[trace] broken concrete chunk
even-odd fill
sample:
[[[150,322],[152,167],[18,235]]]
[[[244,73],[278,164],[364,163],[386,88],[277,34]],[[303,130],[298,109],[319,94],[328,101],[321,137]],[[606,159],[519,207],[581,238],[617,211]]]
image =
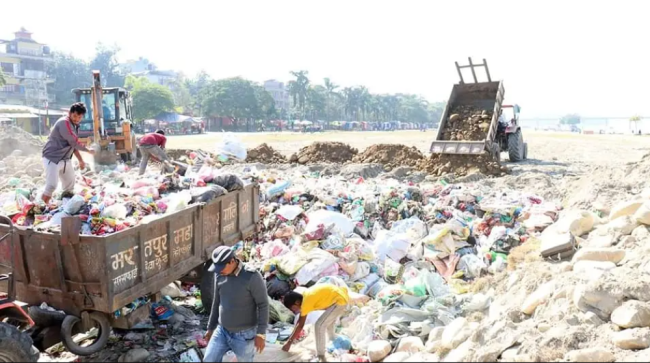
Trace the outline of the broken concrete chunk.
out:
[[[375,340],[370,343],[367,350],[370,362],[378,362],[387,357],[389,353],[390,353],[392,349],[391,345],[388,341],[380,340]]]
[[[611,321],[615,324],[622,328],[627,328],[650,327],[650,304],[635,300],[631,300],[626,302],[621,306],[614,310],[611,316]]]
[[[440,341],[442,338],[443,333],[445,329],[445,327],[434,327],[429,334],[427,341],[427,343],[435,342],[436,341]]]
[[[591,284],[579,286],[574,290],[573,301],[576,307],[585,313],[590,311],[594,313],[604,320],[608,320],[613,311],[621,305],[624,297],[611,291],[603,291],[596,285]]]
[[[615,333],[613,337],[613,343],[618,347],[622,349],[631,350],[635,350],[646,349],[650,348],[650,329],[646,328],[641,329],[629,329]]]
[[[610,221],[620,217],[635,215],[635,213],[643,203],[643,200],[634,200],[630,201],[623,202],[618,204],[612,208],[609,217]]]
[[[471,329],[467,319],[461,317],[456,319],[449,324],[445,329],[442,336],[442,346],[447,349],[454,349],[462,343],[467,340],[471,334]]]
[[[635,213],[634,216],[634,220],[645,225],[650,225],[650,202],[647,201],[641,205]]]
[[[400,340],[396,348],[396,352],[407,352],[413,354],[424,350],[424,345],[421,338],[414,336],[408,336],[410,337],[405,337]]]
[[[573,266],[573,271],[576,273],[590,273],[597,272],[608,271],[614,268],[616,268],[616,264],[612,262],[608,261],[600,261],[582,260],[577,262]]]
[[[595,234],[604,236],[610,234],[630,235],[635,228],[639,226],[639,222],[638,222],[631,216],[624,216],[615,219],[604,225],[598,227],[594,232]]]
[[[576,350],[569,352],[565,355],[565,361],[572,362],[614,362],[616,359],[613,353],[608,350],[604,348],[588,348],[584,349]]]
[[[521,308],[521,310],[524,314],[531,315],[533,314],[539,305],[546,303],[552,295],[555,290],[555,283],[553,280],[542,285],[525,300]]]
[[[573,258],[573,262],[576,263],[580,261],[594,261],[611,262],[617,264],[625,258],[625,251],[620,249],[612,248],[602,248],[588,247],[580,250],[575,254]]]

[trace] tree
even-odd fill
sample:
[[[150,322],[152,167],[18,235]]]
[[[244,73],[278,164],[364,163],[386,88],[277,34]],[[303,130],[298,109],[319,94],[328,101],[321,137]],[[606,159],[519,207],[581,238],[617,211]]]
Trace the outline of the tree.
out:
[[[581,118],[579,114],[567,114],[560,119],[560,124],[567,125],[573,125],[580,124]]]
[[[232,118],[236,130],[239,125],[239,121],[243,119],[255,118],[255,116],[259,115],[259,111],[254,83],[239,77],[231,78],[212,81],[205,91],[203,103],[204,111],[205,115],[213,117],[226,116]]]
[[[192,114],[200,116],[203,116],[203,107],[206,94],[208,87],[212,81],[211,77],[203,70],[198,73],[196,77],[192,79],[187,79],[185,82],[191,98],[191,104]]]
[[[301,114],[301,118],[305,116],[305,110],[310,81],[308,77],[308,71],[301,70],[303,71],[292,71],[290,72],[296,79],[289,82],[288,87],[289,92],[292,97],[293,101],[293,106],[298,108]]]
[[[90,70],[99,70],[102,77],[103,86],[108,87],[123,87],[125,80],[125,76],[121,73],[116,56],[120,49],[115,45],[111,47],[108,47],[99,42],[96,48],[96,53],[90,64]]]
[[[259,85],[254,85],[256,102],[257,104],[257,113],[255,118],[264,120],[268,120],[277,117],[278,113],[275,105],[275,101],[270,93],[263,87]]]
[[[136,77],[129,75],[126,80],[125,85],[128,89],[132,90],[134,119],[140,121],[152,118],[162,112],[170,112],[174,110],[174,100],[172,92],[168,88],[161,85],[149,82],[145,77]]]
[[[6,79],[2,70],[1,68],[0,70],[0,87],[1,87],[7,84]]]
[[[308,119],[309,118],[315,121],[326,117],[327,104],[328,96],[327,90],[324,86],[320,85],[316,85],[309,87],[307,95],[307,113],[305,116],[309,115]]]
[[[188,86],[188,81],[185,76],[180,72],[169,84],[168,86],[172,93],[177,112],[182,114],[187,113],[193,114],[193,101]]]
[[[90,71],[88,63],[81,59],[75,57],[69,54],[61,53],[54,53],[53,57],[54,61],[51,66],[47,68],[48,77],[55,81],[49,85],[48,91],[55,96],[56,105],[65,106],[75,103],[75,97],[71,90],[78,88],[86,88],[91,87],[92,75]]]

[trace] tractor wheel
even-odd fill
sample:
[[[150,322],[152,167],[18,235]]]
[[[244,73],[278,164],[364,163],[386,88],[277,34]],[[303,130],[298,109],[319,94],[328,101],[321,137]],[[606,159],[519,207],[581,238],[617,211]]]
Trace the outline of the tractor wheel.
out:
[[[508,136],[508,146],[509,158],[511,162],[518,162],[524,160],[524,155],[525,147],[522,133],[520,128],[514,133],[513,133]]]
[[[94,343],[88,346],[82,346],[74,341],[73,338],[77,333],[83,333],[81,327],[83,325],[80,318],[70,315],[66,316],[61,327],[61,333],[64,345],[70,352],[79,356],[88,356],[98,352],[105,347],[109,339],[111,332],[111,328],[109,320],[107,316],[98,312],[92,312],[89,316],[99,331],[98,336]]]
[[[528,144],[526,143],[524,143],[524,155],[523,159],[526,160],[528,159]]]
[[[203,274],[202,274],[200,287],[201,293],[201,298],[203,306],[206,312],[210,313],[214,297],[214,282],[215,274],[208,271],[208,268],[212,265],[212,261],[206,261],[203,267]]]
[[[30,336],[14,327],[8,324],[0,323],[0,362],[37,362],[40,354],[37,350],[33,348],[33,342]]]

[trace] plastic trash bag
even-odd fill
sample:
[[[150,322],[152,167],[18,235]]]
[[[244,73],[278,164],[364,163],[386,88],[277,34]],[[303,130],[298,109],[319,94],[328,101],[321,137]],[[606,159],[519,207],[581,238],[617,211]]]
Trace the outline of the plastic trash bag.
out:
[[[72,215],[76,215],[83,207],[86,203],[84,198],[82,196],[78,195],[74,195],[65,205],[63,209],[67,214]]]
[[[338,233],[328,235],[325,241],[321,242],[321,248],[327,250],[344,250],[346,245],[346,241],[344,236]]]
[[[427,235],[427,227],[424,222],[417,218],[409,218],[407,219],[401,220],[394,222],[391,227],[390,231],[396,234],[404,233],[409,234],[415,238],[413,239],[421,239]]]
[[[221,141],[216,144],[215,152],[223,162],[230,159],[237,159],[241,161],[245,161],[247,154],[247,150],[245,145],[237,136],[232,133],[225,133]]]
[[[220,186],[225,189],[229,192],[231,192],[244,189],[244,183],[240,177],[234,174],[227,173],[229,174],[218,174],[213,177],[212,183]]]
[[[172,213],[186,209],[190,202],[192,198],[191,194],[188,190],[184,190],[177,193],[171,194],[168,198],[166,214]]]
[[[114,204],[112,205],[107,207],[102,211],[101,216],[116,219],[125,219],[127,215],[127,209],[125,205],[121,204]]]
[[[482,259],[475,255],[470,253],[462,256],[458,264],[457,269],[464,272],[465,277],[470,278],[477,278],[481,276],[483,272],[489,268]]]
[[[361,262],[357,264],[356,269],[353,275],[351,275],[350,280],[351,281],[356,281],[364,278],[370,274],[370,265],[366,262]]]
[[[384,305],[388,305],[393,302],[397,300],[406,293],[405,288],[400,285],[390,285],[385,287],[376,295],[376,299]]]
[[[282,256],[290,252],[290,250],[288,246],[284,244],[280,239],[276,239],[272,241],[263,245],[260,252],[261,256],[263,260],[268,260],[275,257]]]
[[[210,186],[194,188],[190,190],[191,198],[190,203],[206,203],[228,193],[226,189],[218,185],[210,185]]]
[[[276,277],[271,278],[266,284],[267,292],[268,296],[274,299],[279,299],[285,296],[291,289],[289,282],[281,280]]]
[[[275,213],[288,221],[292,221],[297,218],[300,214],[304,212],[302,208],[302,207],[295,205],[282,205]]]
[[[329,253],[315,247],[308,255],[309,262],[300,268],[295,277],[296,281],[301,285],[305,285],[317,277],[330,266],[336,263],[337,259]]]
[[[375,261],[375,254],[371,246],[364,240],[360,238],[347,238],[347,245],[344,249],[344,252],[349,252],[358,257],[359,260],[366,261]]]
[[[352,233],[355,227],[354,222],[343,214],[337,212],[326,210],[318,210],[308,215],[309,221],[307,225],[306,230],[310,230],[315,229],[320,224],[327,226],[334,223],[335,227],[334,228],[338,230],[345,235]]]
[[[324,276],[326,277],[322,277],[315,283],[316,285],[321,284],[328,284],[343,288],[347,288],[347,284],[340,278],[335,276]]]
[[[396,234],[386,231],[381,231],[375,242],[376,249],[378,260],[383,263],[387,257],[397,262],[404,258],[407,254],[413,240],[413,238],[407,234]]]
[[[285,307],[283,303],[277,300],[269,299],[269,318],[271,322],[282,322],[291,324],[294,320],[295,316],[292,311]]]

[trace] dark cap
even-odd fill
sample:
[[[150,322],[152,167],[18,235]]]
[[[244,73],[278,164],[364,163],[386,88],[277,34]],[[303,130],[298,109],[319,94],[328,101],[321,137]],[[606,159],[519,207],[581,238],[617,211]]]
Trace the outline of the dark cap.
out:
[[[235,254],[231,247],[223,246],[219,246],[213,251],[212,256],[213,265],[208,269],[209,272],[213,272],[217,274],[220,274],[227,264],[233,259]]]

